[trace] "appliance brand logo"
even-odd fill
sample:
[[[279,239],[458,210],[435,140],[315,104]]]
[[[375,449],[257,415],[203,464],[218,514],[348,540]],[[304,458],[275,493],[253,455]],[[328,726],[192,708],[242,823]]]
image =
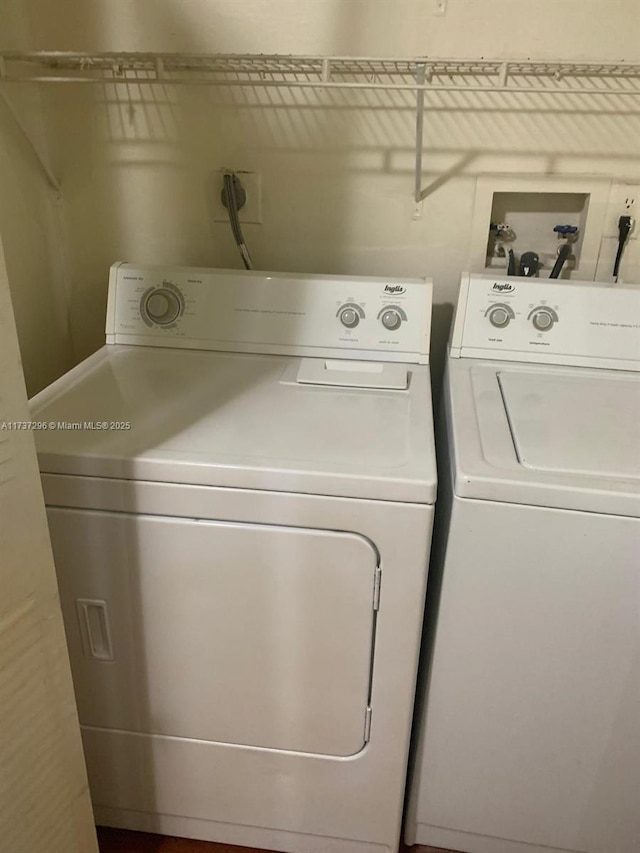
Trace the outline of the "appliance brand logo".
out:
[[[502,292],[511,292],[515,290],[515,286],[511,284],[506,282],[502,283],[497,282],[493,284],[492,289],[493,291]]]
[[[400,285],[393,285],[387,284],[384,288],[385,293],[397,295],[398,294],[403,294],[406,292],[406,288]]]

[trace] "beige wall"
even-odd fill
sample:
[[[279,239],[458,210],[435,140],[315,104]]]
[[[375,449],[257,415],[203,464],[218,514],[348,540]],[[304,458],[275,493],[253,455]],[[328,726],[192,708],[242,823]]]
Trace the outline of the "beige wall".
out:
[[[630,59],[638,50],[638,0],[544,0],[447,0],[446,15],[435,15],[436,0],[92,0],[91,4],[81,0],[29,0],[36,42],[41,49],[202,51],[399,56],[431,55],[457,57],[488,56],[553,59],[563,58]]]
[[[299,271],[399,275],[434,275],[438,303],[453,302],[460,271],[466,264],[476,175],[486,172],[598,174],[625,180],[640,179],[638,99],[614,97],[548,98],[515,95],[429,94],[425,124],[425,185],[430,188],[421,220],[413,221],[414,98],[410,94],[264,91],[108,86],[102,87],[48,87],[43,95],[53,169],[62,183],[69,254],[69,311],[76,352],[81,357],[101,345],[108,265],[114,260],[240,266],[227,225],[211,222],[212,174],[222,166],[259,171],[263,187],[263,224],[244,228],[257,268]],[[432,0],[96,0],[27,0],[34,46],[44,49],[288,52],[302,54],[476,56],[626,60],[640,59],[640,4],[634,0],[448,0],[446,15],[436,17]],[[435,338],[441,344],[448,314],[439,311]]]
[[[12,109],[28,131],[41,154],[46,159],[46,143],[37,89],[26,86],[6,86],[1,90],[12,106],[0,97],[0,234],[4,240],[6,260],[29,394],[33,394],[73,364],[66,313],[63,278],[61,272],[62,255],[55,193],[45,180],[35,155],[21,133],[12,114]],[[29,41],[26,20],[20,3],[3,4],[0,14],[0,49],[28,49]]]

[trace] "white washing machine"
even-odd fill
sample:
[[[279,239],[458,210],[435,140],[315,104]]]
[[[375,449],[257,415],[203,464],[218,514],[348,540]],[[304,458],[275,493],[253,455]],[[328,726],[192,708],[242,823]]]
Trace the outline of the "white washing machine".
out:
[[[439,509],[427,600],[427,619],[433,617],[425,649],[426,683],[422,684],[418,746],[405,832],[405,840],[473,853],[637,853],[640,849],[640,343],[640,288],[518,278],[503,279],[463,275],[445,383],[445,423],[442,428]]]
[[[428,358],[431,282],[141,267],[116,264],[110,277],[106,346],[32,400],[33,418],[47,427],[38,432],[38,450],[96,819],[101,824],[302,853],[395,853],[398,846],[436,482]]]

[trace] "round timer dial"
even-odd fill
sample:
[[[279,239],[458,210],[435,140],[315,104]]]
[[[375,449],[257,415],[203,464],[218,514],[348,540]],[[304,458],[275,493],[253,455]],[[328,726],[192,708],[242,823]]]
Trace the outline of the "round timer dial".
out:
[[[147,290],[141,300],[140,308],[142,316],[149,325],[153,324],[159,326],[171,326],[179,319],[184,309],[184,301],[181,293],[172,285],[165,283],[161,286]]]

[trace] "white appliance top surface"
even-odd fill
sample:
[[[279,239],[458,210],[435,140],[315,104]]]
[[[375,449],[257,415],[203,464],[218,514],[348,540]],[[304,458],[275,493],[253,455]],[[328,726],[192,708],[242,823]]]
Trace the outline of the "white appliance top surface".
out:
[[[518,458],[523,466],[535,470],[617,479],[636,479],[640,490],[640,381],[619,376],[573,376],[511,371],[507,368],[497,374]]]
[[[425,365],[406,365],[407,387],[403,390],[302,383],[298,380],[300,357],[232,353],[108,344],[32,400],[32,418],[56,427],[36,432],[40,468],[42,472],[271,490],[422,503],[435,501],[436,479],[429,368]],[[343,363],[335,373],[349,376],[349,365]],[[87,424],[107,424],[107,429],[83,428]]]
[[[446,396],[449,412],[455,494],[464,497],[640,517],[640,375],[632,372],[599,370],[449,357],[447,367]]]

